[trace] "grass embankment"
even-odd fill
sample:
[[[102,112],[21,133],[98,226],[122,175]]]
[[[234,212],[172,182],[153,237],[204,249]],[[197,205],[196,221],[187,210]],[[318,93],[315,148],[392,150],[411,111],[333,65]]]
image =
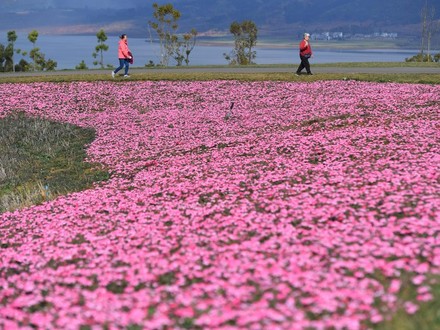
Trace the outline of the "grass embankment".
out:
[[[86,153],[85,146],[94,140],[94,131],[77,127],[71,125],[52,122],[42,119],[25,117],[19,113],[0,120],[0,213],[38,204],[64,194],[76,191],[80,191],[92,186],[93,183],[107,178],[108,174],[102,170],[98,170],[96,165],[85,162]]]
[[[229,66],[225,65],[158,68],[146,68],[132,67],[130,81],[143,81],[148,80],[152,81],[171,80],[203,81],[218,80],[261,81],[300,81],[339,80],[351,80],[377,82],[440,84],[440,75],[436,73],[405,73],[405,68],[440,68],[440,63],[388,62],[352,62],[350,63],[312,64],[312,69],[317,68],[317,73],[313,76],[302,76],[298,77],[293,74],[298,64],[255,65],[249,66]],[[0,83],[62,82],[83,81],[107,81],[112,80],[108,70],[93,69],[84,71],[66,70],[51,72],[40,72],[20,74],[0,74]],[[369,73],[355,72],[336,72],[342,68],[364,69],[369,68],[402,68],[402,73],[383,73],[387,70]],[[125,81],[121,76],[113,81],[118,82]],[[335,68],[335,72],[327,72],[326,68]],[[320,67],[325,72],[319,72]]]

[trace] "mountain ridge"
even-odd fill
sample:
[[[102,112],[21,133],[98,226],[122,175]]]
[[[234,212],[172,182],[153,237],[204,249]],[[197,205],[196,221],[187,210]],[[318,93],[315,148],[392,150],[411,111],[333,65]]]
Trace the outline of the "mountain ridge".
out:
[[[366,33],[379,32],[391,32],[413,37],[420,34],[420,12],[426,0],[371,0],[367,2],[362,0],[283,0],[275,1],[253,0],[218,0],[214,2],[203,0],[184,0],[172,5],[182,13],[179,32],[186,32],[193,28],[205,35],[215,34],[227,36],[230,24],[234,21],[253,20],[259,28],[259,35],[283,37],[291,35],[297,35],[303,31],[314,32],[334,31],[358,33],[362,31]],[[50,34],[95,34],[102,27],[108,34],[129,33],[134,36],[149,36],[148,20],[152,18],[152,4],[145,4],[145,0],[126,0],[124,3],[126,7],[122,9],[119,1],[109,0],[105,1],[106,7],[99,8],[100,1],[93,2],[81,0],[72,1],[60,0],[22,0],[19,4],[11,0],[3,0],[0,9],[0,30],[35,30]]]

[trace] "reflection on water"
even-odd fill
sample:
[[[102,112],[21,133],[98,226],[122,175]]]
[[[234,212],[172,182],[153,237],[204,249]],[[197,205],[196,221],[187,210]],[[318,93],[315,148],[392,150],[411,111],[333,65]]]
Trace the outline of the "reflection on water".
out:
[[[46,59],[54,59],[58,64],[57,69],[74,69],[83,59],[89,68],[94,68],[92,55],[97,44],[97,36],[54,36],[40,35],[35,45],[46,55]],[[385,49],[375,50],[318,49],[315,48],[312,63],[360,62],[403,62],[407,58],[416,55],[418,50],[389,50]],[[257,55],[256,64],[295,64],[300,63],[296,43],[292,43],[292,48],[266,48],[256,47]],[[212,46],[196,45],[190,56],[190,65],[222,65],[227,64],[223,54],[232,51],[232,46]],[[160,54],[158,44],[152,43],[145,39],[139,38],[129,38],[129,46],[135,56],[135,66],[143,66],[152,60],[155,64],[159,63]],[[118,36],[110,36],[105,43],[109,46],[109,50],[104,53],[104,63],[117,66],[117,45],[119,40]],[[32,48],[32,44],[28,41],[27,35],[19,35],[15,47],[28,52]],[[18,62],[21,57],[17,54],[14,61]],[[0,43],[7,44],[6,40],[0,39]],[[170,65],[174,67],[175,63],[171,58]],[[6,34],[0,34],[1,37]]]

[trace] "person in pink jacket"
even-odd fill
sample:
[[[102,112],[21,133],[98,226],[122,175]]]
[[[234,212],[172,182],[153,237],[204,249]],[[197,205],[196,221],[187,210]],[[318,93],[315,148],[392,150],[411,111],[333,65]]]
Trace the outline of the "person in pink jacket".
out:
[[[130,60],[132,60],[132,56],[131,52],[128,47],[128,42],[127,38],[128,38],[126,34],[122,34],[120,37],[119,45],[118,49],[119,67],[112,71],[112,77],[114,78],[116,73],[122,69],[124,66],[125,68],[125,72],[124,77],[129,77],[128,73]]]

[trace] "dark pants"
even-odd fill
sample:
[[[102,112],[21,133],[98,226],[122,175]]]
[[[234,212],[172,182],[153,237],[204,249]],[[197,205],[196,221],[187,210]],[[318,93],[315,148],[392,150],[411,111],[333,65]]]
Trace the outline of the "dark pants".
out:
[[[300,55],[301,62],[296,72],[298,74],[300,74],[303,69],[305,68],[307,73],[311,73],[310,67],[309,58]]]
[[[128,73],[129,67],[129,62],[128,60],[124,58],[125,59],[119,59],[120,64],[118,68],[114,70],[115,75],[118,71],[120,71],[125,65],[125,75],[129,74]]]

